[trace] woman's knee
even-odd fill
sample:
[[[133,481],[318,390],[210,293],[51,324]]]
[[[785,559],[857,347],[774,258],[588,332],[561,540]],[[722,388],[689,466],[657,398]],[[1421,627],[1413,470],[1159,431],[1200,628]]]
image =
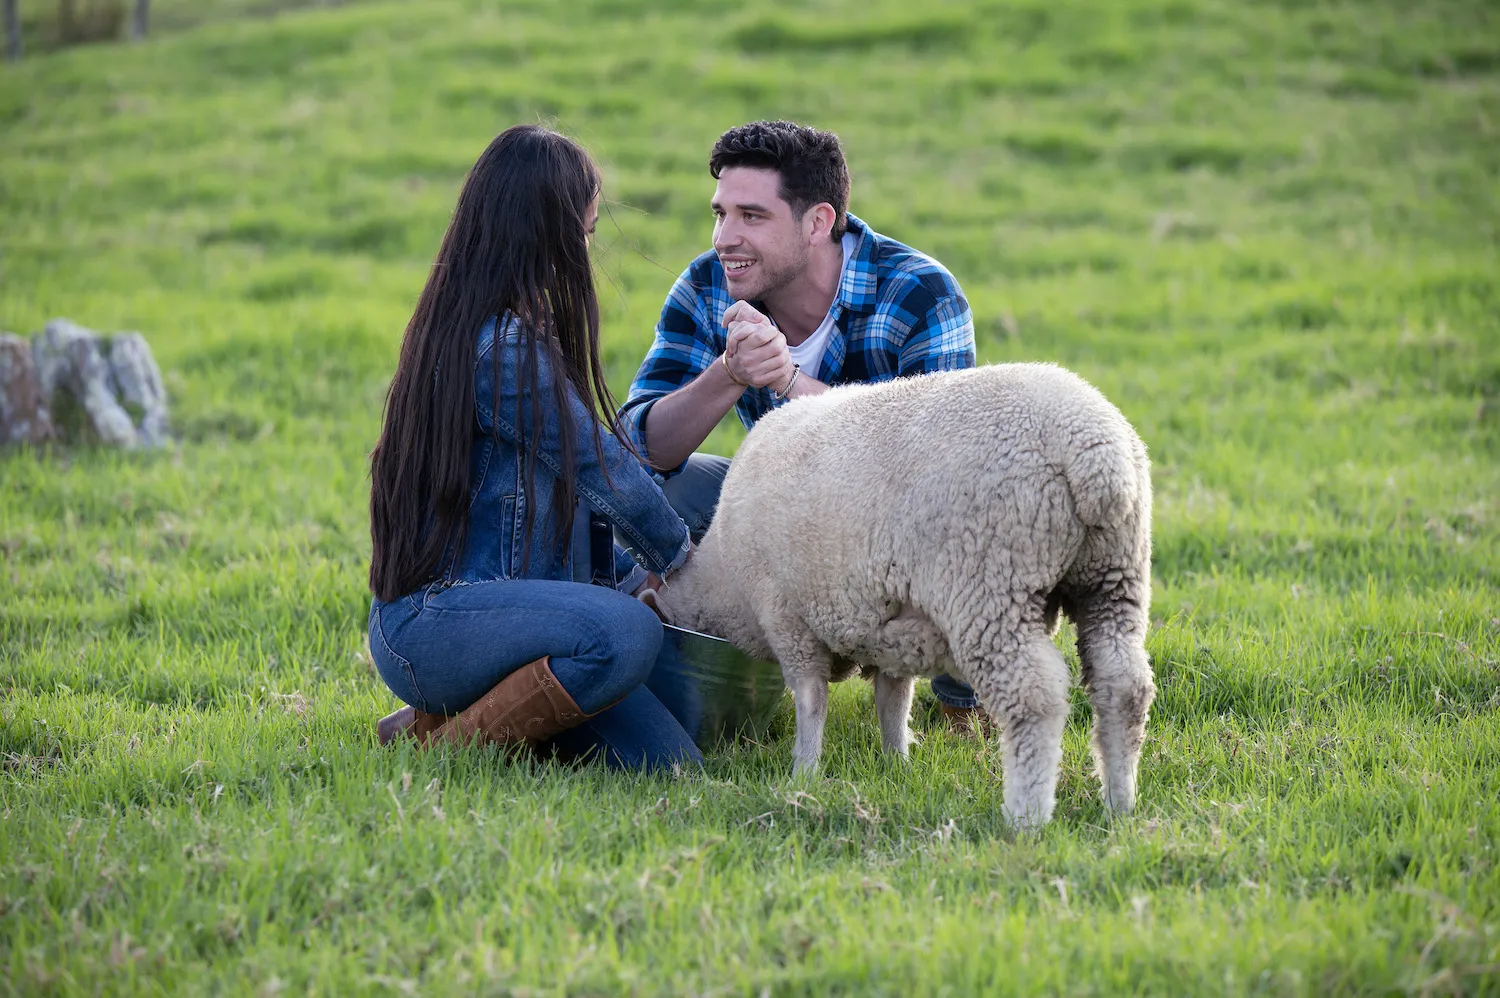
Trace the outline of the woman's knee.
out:
[[[613,598],[601,602],[590,615],[586,647],[577,655],[553,662],[553,672],[584,712],[593,712],[617,702],[645,681],[654,666],[662,641],[661,623],[653,612],[640,601],[602,588]]]
[[[634,646],[638,649],[641,656],[642,680],[652,670],[663,640],[662,623],[656,612],[638,598],[627,596],[622,607],[624,617],[630,621],[627,628]]]
[[[654,612],[641,601],[632,597],[624,597],[619,603],[619,612],[609,626],[614,661],[622,679],[628,679],[631,688],[643,684],[653,669],[658,656],[663,638],[661,622]]]

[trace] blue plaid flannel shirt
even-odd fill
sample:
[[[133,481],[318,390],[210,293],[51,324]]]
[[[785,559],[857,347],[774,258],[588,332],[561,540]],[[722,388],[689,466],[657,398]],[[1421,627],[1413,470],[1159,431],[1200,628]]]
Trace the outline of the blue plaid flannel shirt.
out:
[[[938,262],[873,230],[851,213],[847,215],[848,228],[859,240],[846,265],[832,307],[836,327],[815,377],[828,385],[879,381],[930,372],[974,367],[976,356],[972,312],[955,278]],[[638,372],[619,415],[645,455],[645,421],[650,408],[658,399],[687,385],[716,361],[728,345],[723,315],[733,303],[720,260],[712,249],[695,259],[676,281],[664,305],[653,344]],[[768,387],[744,391],[735,408],[746,429],[779,404]]]

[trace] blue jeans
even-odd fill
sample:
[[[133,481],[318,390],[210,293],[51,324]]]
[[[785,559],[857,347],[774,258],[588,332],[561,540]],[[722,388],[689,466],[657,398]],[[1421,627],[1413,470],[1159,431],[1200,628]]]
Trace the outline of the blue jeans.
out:
[[[552,672],[583,713],[603,712],[555,738],[548,746],[569,758],[597,752],[613,767],[632,769],[667,766],[674,762],[702,762],[702,756],[689,733],[648,687],[663,639],[660,622],[649,608],[632,597],[609,588],[545,580],[505,580],[430,588],[387,603],[373,602],[369,621],[370,647],[378,671],[395,696],[424,712],[454,714],[471,705],[504,677],[529,662],[547,655]]]
[[[729,459],[714,455],[695,453],[689,457],[684,468],[666,480],[662,487],[667,500],[687,525],[694,543],[699,543],[711,524],[723,482],[731,463]],[[978,701],[971,687],[956,678],[940,674],[931,680],[932,691],[939,702],[955,708],[973,709],[978,707]]]

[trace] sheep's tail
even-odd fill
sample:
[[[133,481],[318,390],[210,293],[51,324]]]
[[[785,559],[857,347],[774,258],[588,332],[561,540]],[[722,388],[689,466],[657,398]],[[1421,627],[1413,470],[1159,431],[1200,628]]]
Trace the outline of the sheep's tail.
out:
[[[1149,473],[1143,445],[1126,424],[1118,428],[1122,431],[1078,449],[1070,455],[1065,468],[1065,477],[1072,496],[1077,517],[1087,528],[1117,527],[1138,511],[1144,493],[1142,475]]]

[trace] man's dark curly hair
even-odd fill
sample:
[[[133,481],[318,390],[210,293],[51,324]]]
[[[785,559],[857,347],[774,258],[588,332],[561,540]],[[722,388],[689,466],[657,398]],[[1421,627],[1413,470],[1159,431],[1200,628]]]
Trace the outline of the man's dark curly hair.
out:
[[[788,121],[756,121],[729,129],[716,142],[709,161],[710,174],[717,180],[725,168],[744,167],[775,169],[780,176],[779,193],[799,218],[813,205],[826,202],[834,208],[836,215],[831,234],[832,241],[840,241],[846,229],[850,182],[848,170],[837,135]]]

